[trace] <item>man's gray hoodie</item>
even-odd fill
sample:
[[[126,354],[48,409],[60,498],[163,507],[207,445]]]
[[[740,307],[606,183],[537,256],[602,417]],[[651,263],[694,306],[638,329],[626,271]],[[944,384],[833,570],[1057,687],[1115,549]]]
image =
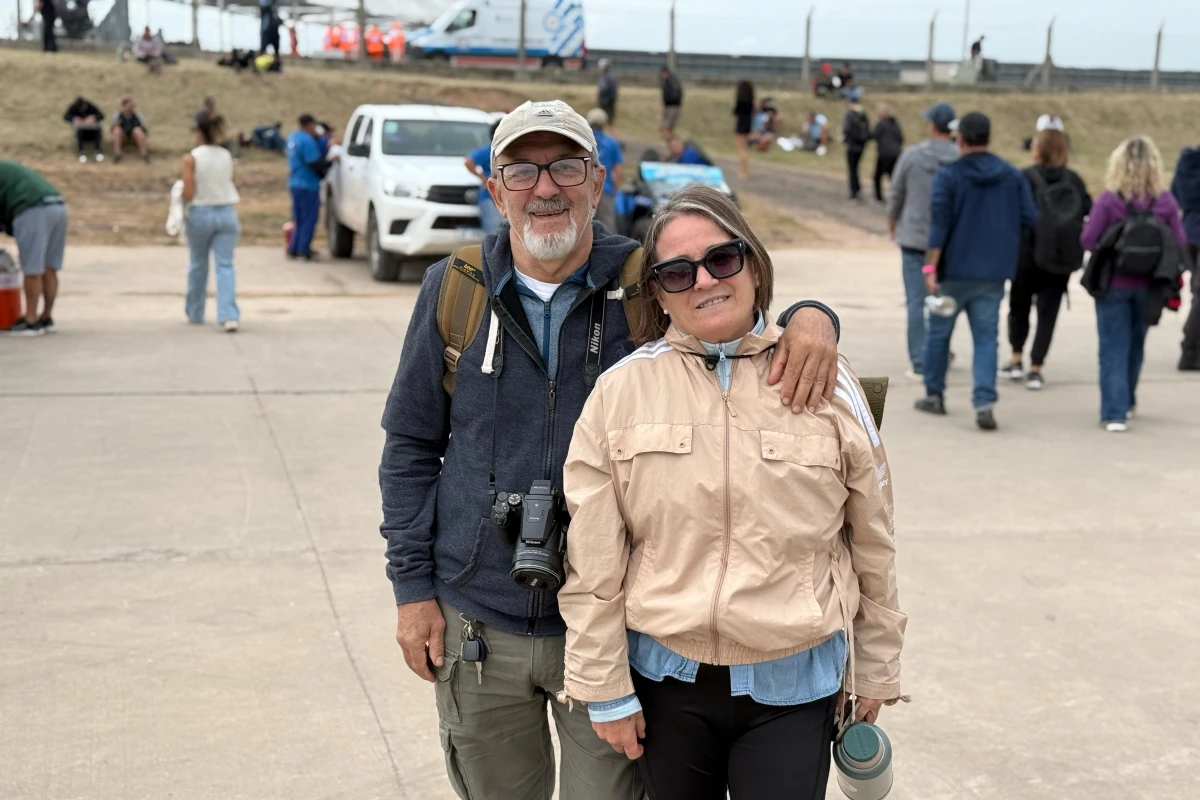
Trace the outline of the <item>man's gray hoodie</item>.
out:
[[[927,250],[931,218],[931,188],[934,175],[939,168],[956,160],[959,155],[957,144],[949,140],[927,139],[903,151],[892,178],[888,211],[889,218],[896,220],[895,242],[903,248]]]

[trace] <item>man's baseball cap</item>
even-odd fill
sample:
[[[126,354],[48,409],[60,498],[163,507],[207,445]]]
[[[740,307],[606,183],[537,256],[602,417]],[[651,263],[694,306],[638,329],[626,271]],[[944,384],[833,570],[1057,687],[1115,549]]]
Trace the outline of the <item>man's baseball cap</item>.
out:
[[[922,113],[922,118],[930,122],[940,131],[944,133],[949,132],[956,115],[952,106],[945,102],[938,102]]]
[[[535,132],[545,132],[558,134],[576,143],[589,153],[596,154],[596,141],[590,124],[566,103],[560,100],[546,101],[529,101],[519,106],[503,118],[496,129],[492,144],[493,158],[497,157],[520,138]]]
[[[1065,127],[1061,117],[1047,113],[1040,116],[1037,121],[1035,127],[1037,132],[1048,130],[1065,131]]]
[[[958,120],[956,129],[960,139],[967,145],[979,145],[988,144],[990,137],[990,119],[980,112],[975,111],[967,114]]]

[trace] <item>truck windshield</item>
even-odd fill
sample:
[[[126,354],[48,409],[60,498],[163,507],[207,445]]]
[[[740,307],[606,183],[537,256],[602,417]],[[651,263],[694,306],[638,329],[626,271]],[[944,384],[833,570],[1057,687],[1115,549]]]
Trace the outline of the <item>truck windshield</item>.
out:
[[[488,142],[489,125],[485,123],[449,121],[410,120],[387,120],[384,124],[382,134],[382,152],[387,155],[412,156],[443,156],[464,157]]]

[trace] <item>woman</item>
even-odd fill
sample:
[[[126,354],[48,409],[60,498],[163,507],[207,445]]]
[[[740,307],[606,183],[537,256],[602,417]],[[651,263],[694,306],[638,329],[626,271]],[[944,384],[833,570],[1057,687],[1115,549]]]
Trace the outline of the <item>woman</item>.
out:
[[[887,176],[890,184],[895,167],[903,148],[903,133],[888,103],[880,103],[878,107],[879,118],[872,135],[876,142],[877,150],[877,158],[874,175],[874,188],[876,200],[880,203],[885,203],[882,187],[883,176]]]
[[[185,156],[182,164],[183,198],[189,205],[186,218],[190,263],[185,309],[191,324],[203,324],[205,311],[210,252],[216,263],[217,324],[227,332],[237,332],[241,316],[236,301],[236,285],[233,258],[241,227],[234,207],[240,199],[233,181],[233,160],[230,152],[218,144],[223,138],[223,118],[202,112],[195,119],[197,147]]]
[[[464,165],[471,174],[481,180],[482,184],[478,191],[477,203],[479,212],[480,223],[485,235],[496,234],[503,218],[496,206],[494,200],[487,188],[487,181],[491,173],[491,143],[500,120],[496,120],[490,127],[487,142],[468,155],[464,160]]]
[[[567,627],[565,696],[585,702],[599,737],[638,763],[652,800],[739,798],[824,798],[839,689],[844,681],[860,701],[856,717],[875,720],[883,703],[899,697],[899,658],[906,618],[898,609],[892,529],[892,497],[885,453],[854,375],[843,361],[835,400],[813,413],[792,416],[767,381],[772,349],[781,331],[765,320],[774,285],[771,259],[734,204],[713,189],[694,186],[674,196],[656,216],[646,241],[635,340],[644,345],[601,376],[576,426],[564,472],[564,487],[573,521],[568,539],[568,575],[558,599]]]
[[[1177,368],[1182,371],[1200,370],[1200,269],[1196,268],[1200,260],[1200,148],[1185,147],[1181,150],[1170,190],[1183,210],[1183,224],[1189,243],[1189,252],[1192,269],[1191,281],[1192,299],[1190,311],[1184,326],[1181,356]]]
[[[738,83],[735,98],[735,103],[732,112],[735,117],[735,144],[739,162],[739,177],[747,178],[749,174],[748,137],[751,131],[755,109],[755,96],[753,86],[749,81],[743,80]]]
[[[1024,170],[1040,212],[1038,226],[1023,237],[1016,274],[1011,283],[1008,324],[1012,356],[1009,364],[1000,370],[1000,375],[1015,381],[1025,378],[1027,389],[1038,390],[1044,388],[1042,368],[1049,349],[1062,299],[1067,290],[1071,274],[1082,266],[1083,254],[1079,241],[1084,219],[1090,211],[1093,202],[1081,178],[1066,166],[1068,158],[1067,136],[1061,130],[1048,128],[1036,133],[1031,146],[1034,165]],[[1029,317],[1035,295],[1037,299],[1037,327],[1031,352],[1031,365],[1027,375],[1023,367],[1023,349],[1030,330]]]
[[[1105,190],[1098,198],[1081,234],[1081,246],[1093,253],[1081,282],[1095,298],[1099,341],[1101,424],[1110,432],[1124,432],[1136,406],[1136,391],[1141,368],[1148,325],[1156,322],[1164,304],[1178,303],[1179,274],[1187,244],[1175,199],[1164,187],[1162,158],[1151,138],[1137,135],[1122,142],[1109,157]],[[1162,269],[1155,267],[1150,274],[1134,274],[1140,271],[1116,264],[1123,259],[1130,264],[1114,241],[1132,212],[1145,213],[1148,209],[1171,233],[1160,242]]]

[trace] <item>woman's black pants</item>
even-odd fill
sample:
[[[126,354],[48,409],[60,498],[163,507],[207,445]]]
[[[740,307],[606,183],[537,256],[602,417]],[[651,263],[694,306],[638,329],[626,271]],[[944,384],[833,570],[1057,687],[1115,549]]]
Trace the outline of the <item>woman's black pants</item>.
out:
[[[694,685],[668,677],[659,683],[633,672],[634,684],[646,719],[645,751],[638,763],[650,800],[725,800],[727,789],[731,800],[824,800],[830,767],[836,694],[807,704],[788,706],[761,705],[748,696],[730,697],[729,668],[701,664]]]
[[[1035,267],[1024,267],[1018,269],[1011,283],[1009,298],[1010,309],[1008,318],[1009,340],[1014,352],[1022,352],[1029,334],[1030,324],[1030,313],[1036,296],[1037,326],[1030,357],[1031,366],[1042,367],[1049,350],[1062,300],[1067,290],[1070,276],[1051,273]]]

